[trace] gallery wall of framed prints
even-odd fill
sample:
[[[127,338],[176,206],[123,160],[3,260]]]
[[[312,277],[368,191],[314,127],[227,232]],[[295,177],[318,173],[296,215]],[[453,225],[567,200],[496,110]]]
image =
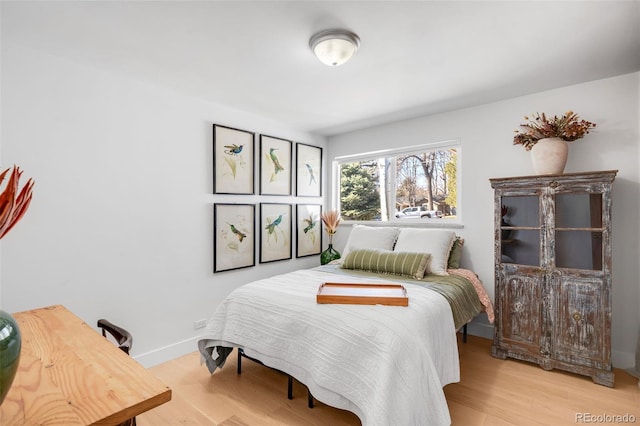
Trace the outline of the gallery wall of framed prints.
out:
[[[323,168],[322,147],[294,141],[285,137],[267,135],[220,124],[213,124],[213,193],[214,197],[213,240],[213,273],[242,269],[256,266],[256,257],[259,264],[291,260],[294,252],[297,259],[321,254],[322,246],[322,223],[320,217],[322,210],[322,182]],[[278,202],[280,197],[286,197],[286,202]]]

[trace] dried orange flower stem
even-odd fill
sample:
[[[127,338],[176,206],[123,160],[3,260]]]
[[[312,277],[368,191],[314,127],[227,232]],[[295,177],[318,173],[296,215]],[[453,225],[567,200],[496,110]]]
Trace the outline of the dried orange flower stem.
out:
[[[336,233],[339,224],[341,220],[340,213],[335,210],[331,210],[322,213],[321,218],[325,226],[325,228],[328,234],[332,235]]]

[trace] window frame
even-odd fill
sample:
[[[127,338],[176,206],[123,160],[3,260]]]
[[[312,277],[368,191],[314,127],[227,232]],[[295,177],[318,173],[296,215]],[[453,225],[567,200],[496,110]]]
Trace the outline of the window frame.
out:
[[[462,156],[462,145],[459,138],[440,141],[404,147],[380,150],[334,157],[332,161],[332,174],[331,209],[341,211],[341,165],[360,161],[375,160],[386,157],[396,157],[400,155],[429,151],[455,149],[457,158],[456,165],[456,203],[457,209],[455,219],[427,218],[420,220],[404,220],[394,217],[390,218],[386,221],[378,220],[343,220],[344,225],[351,225],[358,224],[372,226],[395,226],[400,225],[410,227],[457,228],[463,228],[462,216],[463,212],[461,194],[462,170],[461,166]],[[397,182],[394,177],[393,192],[397,192]]]

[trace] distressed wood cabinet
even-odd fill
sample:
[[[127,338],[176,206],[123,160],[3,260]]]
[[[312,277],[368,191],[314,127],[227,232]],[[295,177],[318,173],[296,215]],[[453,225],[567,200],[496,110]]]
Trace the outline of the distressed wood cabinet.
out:
[[[492,356],[503,359],[509,357],[537,363],[546,370],[558,369],[590,376],[596,383],[613,387],[614,379],[611,363],[611,227],[612,187],[617,171],[592,172],[490,179],[495,198],[495,303],[496,315]]]

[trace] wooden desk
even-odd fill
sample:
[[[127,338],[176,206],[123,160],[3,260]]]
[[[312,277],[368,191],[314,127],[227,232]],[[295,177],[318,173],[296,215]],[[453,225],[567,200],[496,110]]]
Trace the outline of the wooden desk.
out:
[[[22,336],[22,347],[19,368],[11,388],[0,408],[0,424],[4,426],[15,425],[115,425],[171,400],[171,390],[143,367],[95,330],[61,305],[12,314],[19,325]]]

